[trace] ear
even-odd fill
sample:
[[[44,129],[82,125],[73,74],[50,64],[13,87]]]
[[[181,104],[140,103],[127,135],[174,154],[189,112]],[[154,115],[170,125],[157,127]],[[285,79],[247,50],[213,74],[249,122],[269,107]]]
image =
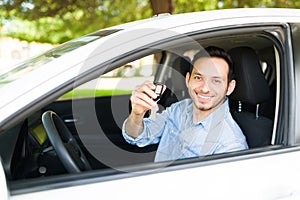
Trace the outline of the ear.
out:
[[[190,77],[190,73],[188,71],[186,74],[186,85],[188,89],[188,84]]]
[[[236,85],[236,81],[235,80],[231,80],[228,85],[227,91],[226,95],[229,96],[234,90]]]

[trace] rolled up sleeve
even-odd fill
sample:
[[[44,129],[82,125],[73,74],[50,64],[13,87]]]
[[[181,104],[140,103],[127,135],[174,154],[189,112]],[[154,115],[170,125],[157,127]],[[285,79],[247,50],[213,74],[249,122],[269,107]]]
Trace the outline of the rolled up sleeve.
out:
[[[162,135],[165,129],[169,129],[166,125],[167,118],[170,114],[167,107],[166,111],[165,109],[162,113],[158,113],[156,114],[156,118],[157,119],[153,120],[149,118],[144,118],[143,121],[143,130],[137,138],[133,138],[126,133],[125,126],[128,119],[125,120],[122,127],[122,134],[124,138],[129,144],[136,145],[140,147],[143,147],[151,144],[155,144],[159,142]]]

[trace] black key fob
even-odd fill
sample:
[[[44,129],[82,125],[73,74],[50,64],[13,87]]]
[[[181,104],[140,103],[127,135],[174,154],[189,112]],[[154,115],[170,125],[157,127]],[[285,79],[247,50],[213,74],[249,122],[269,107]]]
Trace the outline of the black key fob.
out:
[[[163,92],[163,86],[164,88],[163,84],[155,83],[156,87],[155,87],[154,91],[157,95],[157,98],[153,99],[154,101],[158,101],[160,99]]]

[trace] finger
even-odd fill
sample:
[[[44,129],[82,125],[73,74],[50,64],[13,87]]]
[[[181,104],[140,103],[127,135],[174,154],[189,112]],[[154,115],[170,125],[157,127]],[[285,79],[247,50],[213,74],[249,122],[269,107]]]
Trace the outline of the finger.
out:
[[[167,87],[166,85],[163,85],[163,92],[161,93],[164,93],[166,91]]]
[[[154,91],[154,90],[156,86],[151,82],[145,82],[145,83],[137,87],[135,91],[138,92],[147,94],[149,97],[150,98],[156,98],[157,96]]]
[[[137,103],[132,103],[132,108],[131,112],[136,114],[138,115],[145,114],[148,110],[152,109],[150,107],[150,105],[149,105],[143,101],[139,99],[136,99],[135,102]]]
[[[147,94],[135,91],[132,92],[131,100],[132,104],[137,104],[141,106],[146,107],[148,109],[150,109],[155,106],[155,103]]]

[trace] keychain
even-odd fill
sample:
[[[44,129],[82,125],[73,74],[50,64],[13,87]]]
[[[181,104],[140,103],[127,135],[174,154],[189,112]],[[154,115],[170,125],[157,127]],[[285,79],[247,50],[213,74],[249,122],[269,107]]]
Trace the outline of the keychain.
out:
[[[159,83],[155,83],[156,87],[155,87],[154,91],[157,95],[158,96],[154,99],[152,99],[156,102],[158,102],[160,99],[163,92],[163,87],[164,87],[163,85]],[[149,118],[153,120],[155,120],[157,111],[159,110],[158,104],[155,104],[157,105],[150,110],[150,114]]]

